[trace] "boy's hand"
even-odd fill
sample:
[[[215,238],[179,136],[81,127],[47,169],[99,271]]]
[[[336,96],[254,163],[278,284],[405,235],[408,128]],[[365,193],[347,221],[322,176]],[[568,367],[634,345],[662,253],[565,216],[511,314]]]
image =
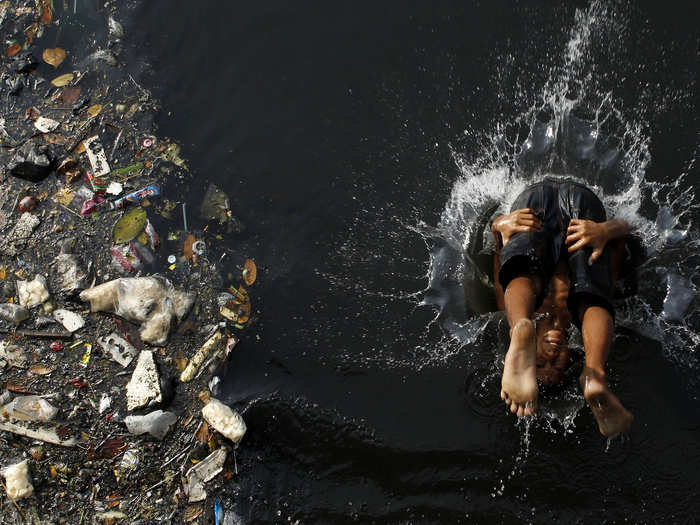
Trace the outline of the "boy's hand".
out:
[[[504,246],[508,241],[513,234],[520,232],[535,231],[540,230],[542,226],[539,218],[537,218],[533,210],[528,208],[514,211],[507,215],[503,215],[494,220],[492,224],[492,231],[500,233]]]
[[[593,250],[588,262],[590,266],[601,256],[606,244],[610,238],[606,223],[599,223],[589,220],[575,219],[571,219],[567,232],[566,242],[569,254],[585,246],[590,246]]]

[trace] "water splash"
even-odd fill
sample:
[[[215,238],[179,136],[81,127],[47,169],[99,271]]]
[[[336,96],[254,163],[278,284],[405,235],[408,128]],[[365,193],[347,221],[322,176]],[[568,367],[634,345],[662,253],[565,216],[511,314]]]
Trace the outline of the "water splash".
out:
[[[621,217],[631,223],[645,253],[636,292],[616,304],[619,325],[662,343],[669,360],[695,371],[700,370],[696,349],[700,341],[700,333],[692,304],[697,299],[692,282],[697,281],[700,264],[700,238],[695,220],[699,206],[688,174],[693,167],[692,160],[685,171],[665,182],[647,180],[646,173],[651,160],[649,124],[639,116],[642,110],[622,111],[612,91],[601,91],[594,75],[598,73],[595,52],[601,40],[621,30],[622,21],[597,1],[587,10],[578,11],[560,64],[552,67],[548,80],[520,115],[496,124],[496,132],[479,137],[477,151],[454,144],[450,150],[459,174],[436,228],[421,224],[414,229],[432,243],[428,281],[423,303],[438,308],[442,328],[471,352],[476,339],[483,334],[494,315],[484,308],[485,298],[493,294],[490,261],[494,250],[488,226],[493,216],[508,211],[516,196],[528,185],[551,174],[572,176],[592,189],[602,199],[609,217]],[[548,430],[570,432],[578,412],[585,403],[573,380],[551,405],[540,410],[540,419]],[[465,298],[457,299],[443,292],[453,288],[456,281],[465,283]],[[656,307],[659,290],[668,289],[662,308]],[[449,311],[467,311],[464,319],[455,319]],[[463,262],[450,265],[451,271],[444,272],[444,260]],[[462,308],[454,306],[453,300],[463,300]],[[520,90],[519,95],[526,99],[527,93]]]

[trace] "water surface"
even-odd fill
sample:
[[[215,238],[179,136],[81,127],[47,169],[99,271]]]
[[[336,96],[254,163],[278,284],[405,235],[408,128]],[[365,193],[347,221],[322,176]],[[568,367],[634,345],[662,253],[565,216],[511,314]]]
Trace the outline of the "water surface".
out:
[[[246,233],[221,240],[237,252],[254,257],[262,272],[251,293],[262,317],[234,352],[224,379],[222,397],[244,409],[249,431],[237,455],[239,473],[230,486],[236,511],[245,523],[455,523],[590,522],[691,523],[699,509],[698,317],[695,298],[675,322],[663,317],[667,283],[674,281],[694,291],[698,283],[696,130],[697,126],[697,8],[611,2],[519,5],[511,2],[307,4],[272,2],[255,5],[176,1],[146,3],[127,27],[150,70],[139,80],[153,89],[165,108],[158,123],[163,133],[181,140],[197,179],[182,194],[195,208],[210,180],[229,192],[234,212],[247,224]],[[649,253],[637,296],[618,305],[619,323],[609,368],[614,389],[637,418],[628,440],[607,444],[575,387],[575,369],[563,390],[543,396],[543,413],[532,425],[516,424],[497,396],[506,338],[502,316],[485,312],[489,274],[475,270],[490,257],[481,237],[485,217],[512,198],[523,185],[548,173],[572,173],[596,188],[611,213],[622,214],[636,225]]]

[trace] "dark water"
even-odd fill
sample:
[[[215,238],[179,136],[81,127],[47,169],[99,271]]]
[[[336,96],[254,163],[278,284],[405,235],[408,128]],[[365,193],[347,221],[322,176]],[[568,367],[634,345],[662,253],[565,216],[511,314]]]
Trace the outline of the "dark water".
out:
[[[551,417],[517,426],[498,400],[498,380],[506,340],[498,315],[478,316],[464,300],[459,276],[468,273],[459,249],[472,223],[450,214],[459,206],[476,207],[475,191],[461,192],[459,184],[478,173],[506,193],[510,180],[496,166],[509,166],[508,154],[494,145],[499,130],[512,139],[524,125],[544,92],[561,96],[541,108],[562,110],[569,99],[578,101],[569,113],[589,122],[600,105],[615,117],[600,127],[624,151],[649,153],[620,168],[630,180],[605,173],[595,182],[611,199],[632,187],[640,224],[649,226],[649,243],[669,232],[688,231],[679,245],[664,244],[648,271],[656,275],[680,265],[692,287],[699,285],[695,196],[686,192],[696,187],[698,10],[695,4],[597,3],[590,11],[585,2],[510,2],[240,3],[174,0],[144,3],[136,20],[124,23],[149,71],[139,80],[153,89],[165,108],[158,123],[162,133],[181,140],[197,179],[186,190],[188,203],[197,204],[210,180],[229,192],[234,212],[248,225],[246,233],[221,241],[256,260],[262,273],[251,293],[262,315],[259,323],[235,350],[226,373],[221,396],[243,408],[249,431],[237,454],[239,473],[230,486],[236,512],[244,523],[548,523],[693,523],[700,509],[700,414],[696,384],[698,319],[694,302],[681,328],[658,323],[665,291],[662,276],[640,289],[653,326],[636,330],[633,322],[620,324],[609,366],[614,388],[637,419],[630,437],[607,445],[574,387],[550,395]],[[663,202],[669,203],[670,226],[659,219]],[[571,35],[576,26],[579,33],[590,45],[580,46]],[[639,319],[639,304],[623,319]],[[584,59],[566,62],[572,48]]]

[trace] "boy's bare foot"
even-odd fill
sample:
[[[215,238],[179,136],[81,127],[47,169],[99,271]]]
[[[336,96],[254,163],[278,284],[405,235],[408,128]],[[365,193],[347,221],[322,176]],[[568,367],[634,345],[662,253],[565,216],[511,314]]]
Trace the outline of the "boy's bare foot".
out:
[[[536,408],[538,393],[538,388],[536,378],[536,339],[533,321],[522,319],[515,324],[512,330],[510,345],[506,355],[502,380],[501,398],[509,405],[511,412],[520,417],[532,415]]]
[[[621,403],[608,387],[606,378],[604,373],[585,366],[580,379],[585,399],[593,412],[594,416],[598,423],[601,434],[607,437],[611,437],[628,432],[633,421],[634,417]]]

